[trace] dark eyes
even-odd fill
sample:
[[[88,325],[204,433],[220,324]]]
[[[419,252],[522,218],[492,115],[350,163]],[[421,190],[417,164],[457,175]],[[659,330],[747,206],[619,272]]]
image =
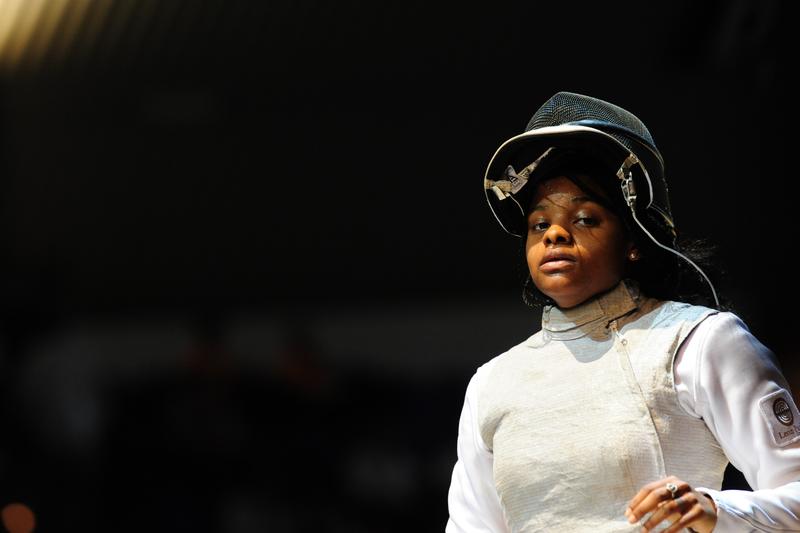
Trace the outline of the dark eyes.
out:
[[[579,217],[574,221],[575,225],[587,227],[593,227],[598,224],[598,220],[593,217]],[[539,221],[531,224],[530,227],[530,231],[545,231],[550,225],[550,223],[545,221]]]
[[[542,231],[546,230],[549,226],[549,223],[545,222],[539,222],[531,224],[530,229],[533,231]]]

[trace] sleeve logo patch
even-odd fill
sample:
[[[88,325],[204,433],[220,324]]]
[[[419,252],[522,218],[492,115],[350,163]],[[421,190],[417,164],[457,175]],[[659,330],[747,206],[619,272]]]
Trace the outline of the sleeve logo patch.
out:
[[[761,412],[770,430],[773,440],[775,444],[782,447],[800,440],[800,425],[796,424],[796,421],[800,420],[800,416],[792,398],[786,390],[782,389],[762,398],[759,403]]]

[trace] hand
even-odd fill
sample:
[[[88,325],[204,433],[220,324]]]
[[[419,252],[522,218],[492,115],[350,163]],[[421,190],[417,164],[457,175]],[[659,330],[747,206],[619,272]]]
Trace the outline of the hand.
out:
[[[693,490],[689,484],[673,476],[671,476],[644,486],[629,503],[625,513],[630,523],[634,523],[649,513],[653,513],[643,525],[643,532],[650,531],[663,521],[668,520],[672,525],[662,533],[676,533],[682,529],[689,528],[699,533],[710,533],[715,527],[717,520],[716,507],[712,499],[706,495]],[[670,482],[677,487],[674,499],[672,493],[667,486]]]

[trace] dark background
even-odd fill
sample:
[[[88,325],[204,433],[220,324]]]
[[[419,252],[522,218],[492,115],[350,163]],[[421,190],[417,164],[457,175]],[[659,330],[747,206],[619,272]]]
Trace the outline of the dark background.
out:
[[[457,423],[466,384],[477,366],[538,330],[539,315],[521,303],[516,241],[498,228],[482,197],[483,170],[500,142],[522,131],[532,112],[556,91],[567,90],[607,99],[636,113],[648,126],[666,160],[675,221],[682,233],[709,238],[719,246],[717,262],[725,272],[717,285],[760,340],[777,353],[792,384],[800,379],[791,331],[798,288],[791,255],[799,234],[789,166],[788,41],[787,2],[521,2],[517,6],[349,1],[9,0],[0,4],[0,203],[0,423],[0,506],[21,501],[35,512],[39,531],[182,531],[242,533],[260,531],[442,531],[447,518],[446,495],[455,455]]]

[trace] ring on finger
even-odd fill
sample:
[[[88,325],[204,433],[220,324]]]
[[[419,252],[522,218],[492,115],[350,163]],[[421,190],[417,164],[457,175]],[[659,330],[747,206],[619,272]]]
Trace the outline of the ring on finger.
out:
[[[677,495],[678,489],[677,485],[671,482],[667,482],[669,483],[666,483],[665,487],[671,496],[672,499],[675,499]]]

